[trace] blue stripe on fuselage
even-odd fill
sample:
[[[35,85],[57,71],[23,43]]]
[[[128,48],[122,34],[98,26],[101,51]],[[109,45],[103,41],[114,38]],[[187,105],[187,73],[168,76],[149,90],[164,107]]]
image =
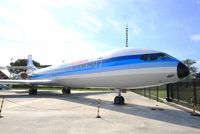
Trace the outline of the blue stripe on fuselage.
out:
[[[47,71],[42,73],[34,74],[29,77],[31,79],[43,79],[56,77],[60,76],[71,75],[83,74],[100,72],[120,70],[133,69],[151,68],[158,67],[173,67],[177,66],[178,61],[174,58],[163,59],[159,59],[151,61],[145,61],[140,59],[141,55],[132,55],[130,56],[123,56],[106,59],[99,60],[83,64],[75,65],[76,67],[76,69],[74,69],[73,66],[67,66],[64,68],[60,68],[53,70]],[[85,64],[87,64],[87,67],[85,67]],[[73,69],[70,69],[70,67],[72,67]],[[95,64],[93,67],[92,64]],[[82,66],[80,69],[80,65]]]

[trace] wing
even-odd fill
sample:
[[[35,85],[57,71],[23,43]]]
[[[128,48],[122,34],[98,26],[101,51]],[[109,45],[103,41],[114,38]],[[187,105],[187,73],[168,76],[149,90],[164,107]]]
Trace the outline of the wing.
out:
[[[29,85],[34,84],[39,85],[42,84],[40,85],[52,84],[52,80],[45,79],[41,80],[12,80],[4,79],[0,79],[0,84],[4,84],[15,85]]]

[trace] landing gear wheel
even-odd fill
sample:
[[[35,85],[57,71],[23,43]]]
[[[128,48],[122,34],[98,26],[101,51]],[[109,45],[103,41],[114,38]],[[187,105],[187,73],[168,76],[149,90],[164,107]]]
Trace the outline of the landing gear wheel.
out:
[[[71,89],[69,87],[67,88],[64,87],[62,90],[62,93],[65,94],[71,94]]]
[[[37,88],[30,88],[29,91],[29,95],[37,95]]]
[[[125,104],[124,101],[124,97],[122,96],[116,96],[114,99],[114,104],[118,105],[122,105]]]

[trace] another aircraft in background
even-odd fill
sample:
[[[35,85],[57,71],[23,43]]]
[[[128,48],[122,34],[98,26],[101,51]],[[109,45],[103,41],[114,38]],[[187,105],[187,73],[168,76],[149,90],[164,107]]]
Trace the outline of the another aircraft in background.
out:
[[[9,71],[4,68],[0,67],[0,79],[9,79]],[[0,84],[0,90],[3,89],[8,89],[11,87],[9,86],[4,84]]]
[[[29,94],[33,95],[37,94],[37,85],[54,85],[63,86],[62,90],[63,94],[69,94],[71,88],[75,87],[90,88],[105,88],[118,89],[119,93],[115,98],[114,101],[115,104],[124,104],[124,98],[121,94],[122,89],[135,89],[149,87],[158,86],[170,83],[173,83],[189,75],[189,69],[185,65],[175,58],[165,53],[159,51],[143,49],[139,49],[123,48],[111,52],[101,56],[97,58],[78,61],[71,63],[64,64],[59,66],[53,66],[41,69],[38,69],[33,65],[31,56],[28,56],[27,72],[22,72],[19,74],[20,78],[19,80],[0,80],[0,84],[27,84],[32,86],[29,90]]]

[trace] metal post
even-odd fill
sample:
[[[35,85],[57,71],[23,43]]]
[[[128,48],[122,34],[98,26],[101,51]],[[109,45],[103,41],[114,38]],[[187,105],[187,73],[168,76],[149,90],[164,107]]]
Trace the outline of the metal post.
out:
[[[96,118],[101,118],[100,114],[99,116],[100,106],[101,100],[99,98],[98,103],[98,109]]]
[[[194,105],[197,106],[197,102],[196,89],[196,80],[194,78],[193,82],[193,86],[194,98]]]
[[[0,109],[0,118],[4,117],[2,116],[1,115],[1,114],[3,106],[4,101],[4,97],[3,97]]]
[[[158,100],[158,87],[156,88],[157,92],[157,102]]]
[[[146,97],[146,88],[144,88],[144,97]]]
[[[177,95],[178,103],[180,98],[179,93],[180,93],[179,88],[179,83],[177,83]]]
[[[170,84],[170,88],[171,96],[172,101],[174,98],[173,91],[174,85],[172,84]]]
[[[166,87],[167,95],[166,99],[169,103],[170,98],[169,95],[169,84],[167,84]]]
[[[167,90],[167,96],[166,100],[169,102],[172,102],[173,96],[173,85],[171,84],[167,84],[167,88],[166,86]]]
[[[193,98],[192,97],[190,98],[192,106],[192,111],[191,115],[195,116],[196,114],[195,109],[196,111],[195,107],[196,109]]]
[[[151,99],[151,89],[149,87],[149,99]]]

